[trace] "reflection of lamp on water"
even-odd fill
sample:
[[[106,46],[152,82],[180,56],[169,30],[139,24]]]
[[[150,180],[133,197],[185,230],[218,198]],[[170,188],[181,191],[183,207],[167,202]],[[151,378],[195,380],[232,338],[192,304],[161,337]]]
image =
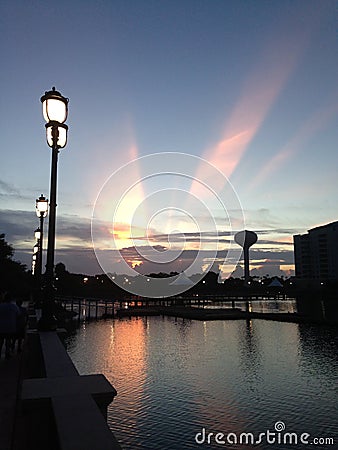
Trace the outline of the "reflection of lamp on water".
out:
[[[47,257],[46,270],[46,282],[44,296],[42,315],[38,325],[40,330],[52,330],[56,329],[56,320],[53,313],[54,307],[54,288],[53,284],[54,270],[55,234],[56,212],[57,171],[58,154],[60,149],[66,147],[68,126],[63,123],[67,120],[68,112],[68,99],[64,97],[54,88],[46,93],[40,98],[43,106],[43,115],[46,121],[46,136],[47,142],[52,151],[50,191],[49,219]]]
[[[245,285],[248,285],[250,273],[249,272],[249,248],[254,244],[257,242],[257,234],[254,232],[246,230],[236,233],[234,237],[235,241],[235,242],[243,248],[244,258],[244,273]]]

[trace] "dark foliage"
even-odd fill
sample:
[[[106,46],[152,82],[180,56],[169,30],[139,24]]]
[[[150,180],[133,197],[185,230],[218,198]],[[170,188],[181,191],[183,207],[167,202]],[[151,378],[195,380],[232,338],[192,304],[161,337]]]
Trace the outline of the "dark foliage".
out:
[[[26,270],[26,266],[17,261],[13,260],[14,253],[14,249],[5,239],[5,234],[0,234],[0,291],[3,293],[8,291],[16,295],[28,295],[32,287],[32,275]]]

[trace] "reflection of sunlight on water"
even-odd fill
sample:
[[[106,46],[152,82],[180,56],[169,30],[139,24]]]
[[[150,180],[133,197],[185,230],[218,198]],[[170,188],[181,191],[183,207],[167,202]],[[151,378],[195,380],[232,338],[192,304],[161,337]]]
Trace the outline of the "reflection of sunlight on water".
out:
[[[81,354],[78,359],[72,355],[74,361],[80,373],[103,372],[119,393],[110,408],[112,416],[116,410],[114,405],[119,404],[118,419],[121,427],[132,429],[127,433],[132,434],[137,422],[143,396],[143,385],[146,377],[145,362],[145,330],[142,321],[136,320],[130,320],[122,322],[109,321],[83,324],[78,333],[79,340],[78,344]],[[85,345],[89,345],[89,349],[85,351]]]
[[[142,321],[134,320],[127,320],[122,327],[119,323],[113,322],[110,339],[111,347],[108,357],[106,360],[108,371],[107,376],[119,393],[118,401],[120,405],[118,419],[122,427],[128,427],[134,429],[136,428],[139,413],[142,407],[142,400],[144,396],[144,391],[143,387],[146,379],[146,365],[145,360],[146,356],[145,341],[145,330]],[[111,412],[114,413],[114,405],[111,405]]]
[[[260,320],[217,321],[203,322],[159,317],[108,320],[83,324],[76,335],[67,339],[67,348],[80,373],[104,373],[119,393],[107,412],[109,424],[123,448],[135,450],[180,449],[192,449],[197,447],[193,437],[204,427],[211,432],[233,433],[250,432],[260,433],[272,428],[277,419],[286,422],[288,431],[306,432],[327,436],[333,435],[335,423],[335,381],[337,366],[333,328],[318,327]],[[262,445],[260,449],[266,450],[271,447]],[[220,447],[209,445],[211,449]]]

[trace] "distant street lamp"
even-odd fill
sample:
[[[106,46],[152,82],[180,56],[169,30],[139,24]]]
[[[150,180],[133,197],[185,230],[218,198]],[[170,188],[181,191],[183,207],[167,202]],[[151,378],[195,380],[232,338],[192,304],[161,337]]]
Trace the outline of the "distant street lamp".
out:
[[[42,273],[43,253],[43,227],[44,219],[48,213],[48,200],[42,194],[36,201],[36,213],[40,221],[39,228],[35,230],[34,234],[38,244],[38,255],[36,269],[36,273],[38,280],[39,288],[41,291],[41,277]]]
[[[35,272],[36,262],[33,258],[32,260],[32,275],[35,275]]]
[[[46,137],[48,145],[52,148],[51,177],[50,186],[49,221],[48,232],[47,257],[45,281],[44,297],[41,317],[38,324],[38,328],[44,331],[55,330],[57,325],[54,315],[54,303],[55,293],[53,284],[54,276],[55,229],[56,217],[57,170],[57,166],[59,149],[66,147],[68,126],[64,123],[67,119],[68,113],[68,99],[64,97],[53,87],[51,91],[46,92],[41,98],[43,109],[43,115],[46,122]]]
[[[39,241],[41,237],[41,232],[40,228],[38,228],[34,231],[34,235],[36,239],[36,241]]]

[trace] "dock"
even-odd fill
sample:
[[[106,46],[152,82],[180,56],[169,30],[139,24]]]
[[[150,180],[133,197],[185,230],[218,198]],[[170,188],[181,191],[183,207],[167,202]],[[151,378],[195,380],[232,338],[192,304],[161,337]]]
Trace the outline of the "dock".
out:
[[[319,315],[303,309],[297,312],[293,310],[285,311],[254,311],[256,304],[263,301],[281,302],[295,299],[277,295],[264,296],[256,295],[220,296],[196,296],[157,298],[127,297],[116,299],[75,298],[71,297],[59,299],[59,304],[70,316],[75,322],[95,320],[107,318],[120,318],[141,316],[164,316],[195,320],[209,321],[214,320],[249,320],[256,319],[298,323],[329,324],[337,324],[337,317],[333,314]]]

